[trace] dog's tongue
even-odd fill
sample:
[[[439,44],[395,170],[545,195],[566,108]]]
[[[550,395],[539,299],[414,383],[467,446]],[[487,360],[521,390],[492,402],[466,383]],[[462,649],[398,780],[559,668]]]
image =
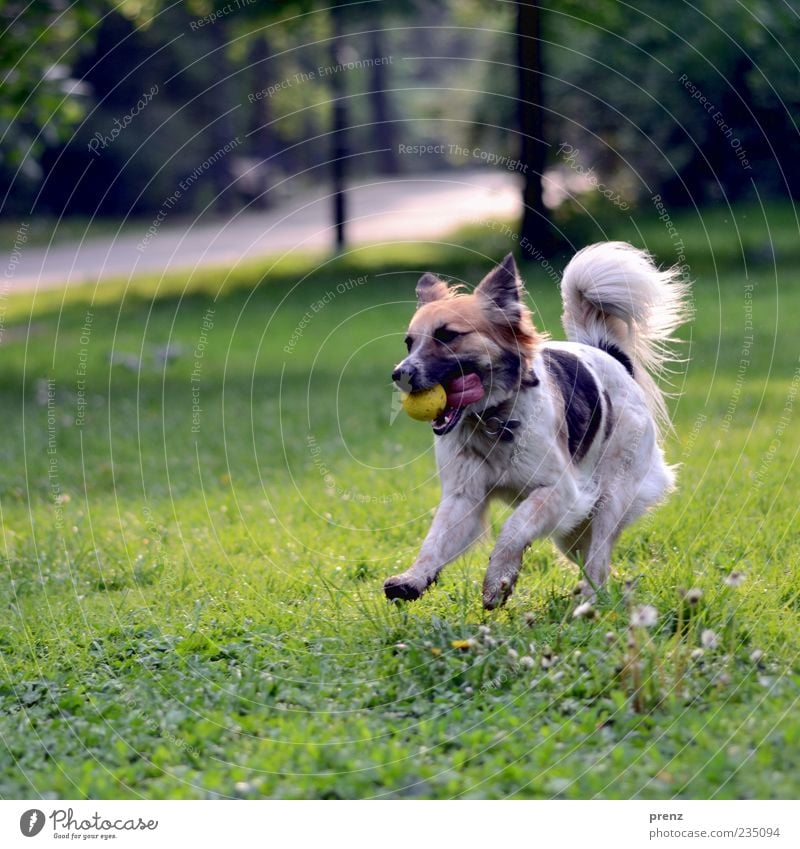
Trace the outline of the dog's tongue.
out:
[[[479,400],[483,397],[484,393],[483,387],[480,378],[476,373],[471,373],[466,375],[456,378],[449,382],[446,388],[447,394],[447,405],[454,408],[459,408]]]

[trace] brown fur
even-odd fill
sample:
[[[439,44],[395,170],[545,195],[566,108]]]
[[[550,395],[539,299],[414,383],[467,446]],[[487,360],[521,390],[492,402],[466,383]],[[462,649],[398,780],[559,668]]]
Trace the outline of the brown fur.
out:
[[[450,346],[457,355],[472,355],[477,359],[496,361],[504,350],[513,353],[521,358],[524,371],[530,367],[531,359],[543,340],[543,336],[534,327],[529,309],[523,303],[519,302],[519,315],[511,319],[477,289],[473,294],[449,292],[440,297],[423,304],[414,315],[409,326],[409,334],[426,340],[423,344],[432,345],[433,332],[443,325],[465,335],[457,337]]]
[[[647,256],[632,247],[613,243],[585,249],[567,268],[562,286],[565,304],[564,321],[570,342],[549,342],[535,330],[512,255],[489,272],[472,294],[455,293],[434,274],[423,275],[417,287],[418,309],[410,324],[409,354],[395,368],[391,377],[402,391],[421,391],[438,382],[451,387],[459,375],[478,375],[485,393],[466,404],[456,398],[431,425],[443,497],[416,559],[406,571],[388,578],[383,587],[388,599],[417,599],[436,579],[443,567],[468,549],[483,533],[490,501],[498,497],[515,506],[499,533],[483,583],[483,604],[488,610],[504,603],[512,592],[522,565],[523,552],[536,538],[549,537],[585,570],[584,594],[590,598],[608,579],[612,549],[622,529],[663,498],[673,488],[674,474],[659,446],[653,412],[663,408],[663,399],[653,383],[644,386],[633,375],[646,374],[647,364],[660,364],[661,344],[681,314],[681,288],[670,294],[671,274],[659,272]],[[638,319],[639,345],[630,347],[628,338],[616,338],[603,321],[602,311]],[[582,302],[595,304],[595,312],[587,314]]]

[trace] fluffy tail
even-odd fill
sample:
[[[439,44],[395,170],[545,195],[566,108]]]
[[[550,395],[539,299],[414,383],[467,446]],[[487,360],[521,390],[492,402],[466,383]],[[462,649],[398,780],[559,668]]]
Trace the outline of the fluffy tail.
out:
[[[660,433],[672,428],[663,393],[654,378],[663,378],[669,363],[679,361],[673,350],[673,331],[690,317],[689,285],[677,268],[660,271],[649,254],[623,242],[607,242],[591,245],[579,251],[566,267],[561,284],[563,307],[562,322],[568,339],[613,351],[612,345],[632,361],[634,377],[643,390]]]

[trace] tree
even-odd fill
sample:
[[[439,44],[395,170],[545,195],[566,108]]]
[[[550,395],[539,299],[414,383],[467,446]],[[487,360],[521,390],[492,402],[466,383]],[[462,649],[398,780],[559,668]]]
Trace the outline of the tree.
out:
[[[371,58],[375,61],[371,67],[369,96],[372,112],[372,129],[377,146],[380,150],[378,157],[378,168],[384,174],[390,175],[398,172],[397,158],[393,138],[393,126],[390,119],[389,104],[387,93],[387,82],[386,67],[383,61],[385,54],[382,25],[379,18],[373,18],[371,31],[369,35]]]
[[[517,44],[518,88],[517,106],[520,135],[520,159],[524,163],[523,214],[520,235],[520,243],[530,249],[537,249],[547,255],[552,249],[554,240],[549,226],[548,214],[543,201],[542,177],[547,160],[548,146],[544,139],[544,97],[542,81],[543,67],[541,33],[541,8],[538,0],[521,0],[518,4],[516,39]]]
[[[334,71],[332,78],[333,117],[331,170],[333,187],[333,210],[336,248],[339,252],[344,248],[346,211],[345,204],[345,175],[347,151],[346,125],[347,117],[343,75]],[[342,62],[342,41],[343,29],[342,25],[343,7],[341,0],[335,0],[331,8],[331,22],[333,34],[331,42],[331,52],[334,68]]]
[[[16,196],[20,195],[20,175],[33,183],[39,180],[42,172],[40,158],[46,146],[67,138],[85,114],[85,104],[79,83],[70,77],[71,62],[77,54],[91,49],[105,4],[100,0],[89,0],[67,6],[52,0],[0,3],[0,38],[2,42],[2,57],[0,61],[0,83],[2,90],[0,101],[0,168],[3,193],[7,200],[12,183]],[[5,202],[0,211],[7,212]]]

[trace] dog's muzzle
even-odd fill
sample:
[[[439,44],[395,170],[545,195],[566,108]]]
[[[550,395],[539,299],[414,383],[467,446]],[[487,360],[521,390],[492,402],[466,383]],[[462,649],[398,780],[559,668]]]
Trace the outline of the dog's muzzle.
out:
[[[408,392],[417,391],[424,388],[420,383],[420,373],[418,368],[413,364],[404,361],[397,366],[392,373],[392,380],[401,391]]]

